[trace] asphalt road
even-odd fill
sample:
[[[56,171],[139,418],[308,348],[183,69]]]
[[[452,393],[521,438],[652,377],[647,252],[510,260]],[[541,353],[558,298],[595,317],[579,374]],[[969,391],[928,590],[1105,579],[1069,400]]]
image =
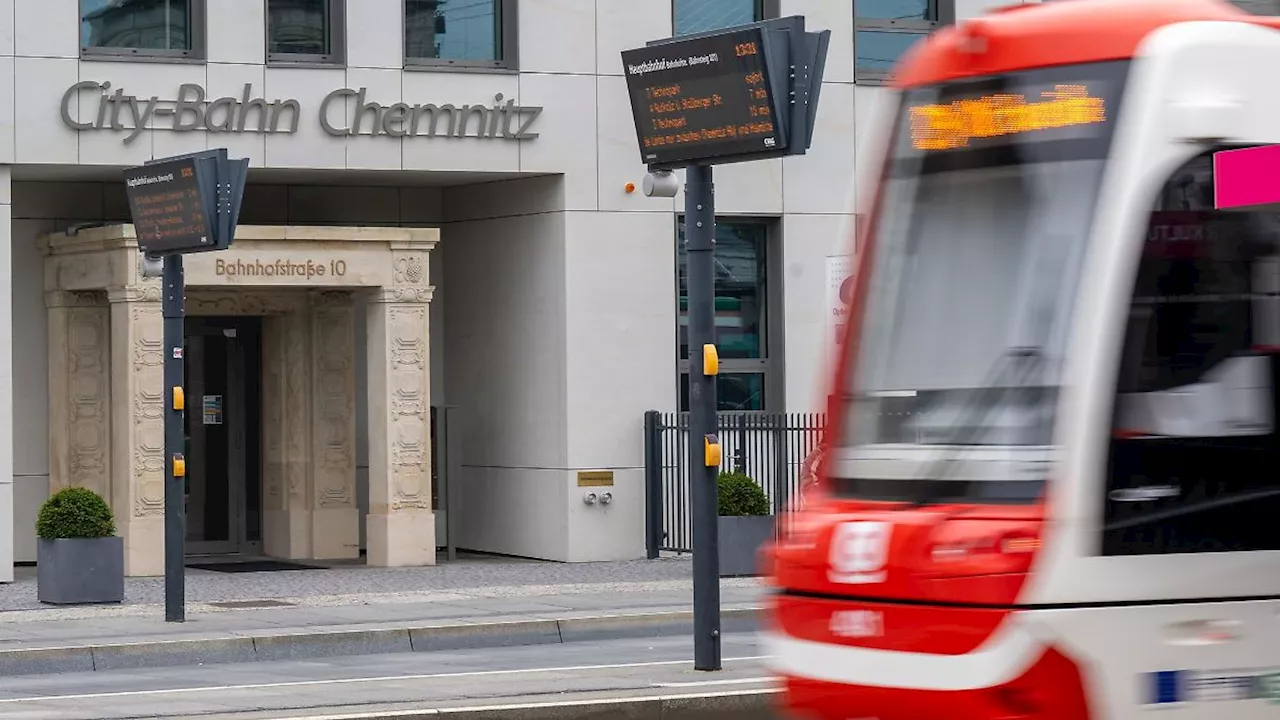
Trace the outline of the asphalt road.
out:
[[[250,663],[0,678],[0,720],[114,720],[128,718],[280,718],[377,711],[590,701],[605,698],[744,693],[771,689],[772,682],[761,666],[753,633],[725,634],[723,645],[724,670],[714,674],[692,669],[692,637],[666,637],[473,650]]]

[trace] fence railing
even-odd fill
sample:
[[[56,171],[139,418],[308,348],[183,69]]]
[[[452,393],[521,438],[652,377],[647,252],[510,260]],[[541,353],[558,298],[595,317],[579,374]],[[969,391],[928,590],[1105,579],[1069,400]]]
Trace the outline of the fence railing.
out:
[[[717,420],[717,431],[722,449],[721,470],[742,472],[758,482],[769,501],[773,515],[783,511],[792,497],[798,492],[803,461],[818,446],[825,423],[825,414],[777,414],[757,412],[719,412]],[[657,557],[660,550],[692,552],[692,534],[689,479],[689,413],[645,413],[645,441],[647,528],[646,542],[649,558]]]

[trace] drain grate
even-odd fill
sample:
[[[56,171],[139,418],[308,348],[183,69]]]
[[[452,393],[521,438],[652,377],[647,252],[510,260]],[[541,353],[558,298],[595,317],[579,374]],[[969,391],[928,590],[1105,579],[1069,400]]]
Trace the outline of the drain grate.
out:
[[[227,609],[247,609],[262,608],[285,607],[293,607],[297,605],[295,603],[271,599],[261,599],[257,600],[225,601],[207,603],[211,606]]]

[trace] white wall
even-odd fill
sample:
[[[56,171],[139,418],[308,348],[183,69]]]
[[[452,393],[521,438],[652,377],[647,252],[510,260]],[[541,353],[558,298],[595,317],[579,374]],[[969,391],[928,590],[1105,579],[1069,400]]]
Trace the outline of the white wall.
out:
[[[453,491],[459,515],[450,518],[461,548],[563,560],[567,546],[564,475],[567,465],[565,257],[565,215],[533,199],[535,193],[556,204],[558,191],[546,181],[496,183],[481,190],[482,197],[465,198],[446,193],[449,206],[490,216],[449,223],[442,230],[442,244],[450,244],[444,295],[444,339],[445,379],[451,403],[460,407],[462,476]]]
[[[14,410],[16,389],[13,368],[13,346],[12,342],[14,321],[12,292],[0,293],[0,428],[14,427]],[[0,517],[13,516],[15,495],[14,460],[14,433],[0,433]],[[0,168],[0,244],[11,240],[11,214],[12,192],[10,173],[7,168]],[[9,533],[0,533],[0,582],[13,581],[14,536]],[[12,274],[12,259],[8,253],[0,253],[0,277]]]
[[[576,561],[641,557],[644,553],[644,456],[640,420],[646,410],[674,411],[677,388],[676,344],[672,311],[675,295],[674,217],[668,212],[568,213],[566,238],[567,286],[567,404],[569,433],[566,476],[569,541],[565,559]],[[607,469],[614,471],[615,487],[589,489],[595,493],[610,492],[613,499],[608,505],[583,503],[585,489],[576,486],[576,471]]]

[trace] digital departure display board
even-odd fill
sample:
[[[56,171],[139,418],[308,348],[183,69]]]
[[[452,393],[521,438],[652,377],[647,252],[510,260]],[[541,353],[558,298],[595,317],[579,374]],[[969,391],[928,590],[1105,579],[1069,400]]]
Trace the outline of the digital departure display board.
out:
[[[205,210],[208,205],[207,195],[211,189],[202,186],[196,158],[188,157],[129,169],[125,173],[126,192],[139,244],[144,252],[161,253],[215,245],[213,217]]]
[[[787,136],[780,113],[780,104],[767,59],[764,30],[759,27],[673,41],[621,53],[643,162],[661,167],[732,156],[777,152],[786,148]]]

